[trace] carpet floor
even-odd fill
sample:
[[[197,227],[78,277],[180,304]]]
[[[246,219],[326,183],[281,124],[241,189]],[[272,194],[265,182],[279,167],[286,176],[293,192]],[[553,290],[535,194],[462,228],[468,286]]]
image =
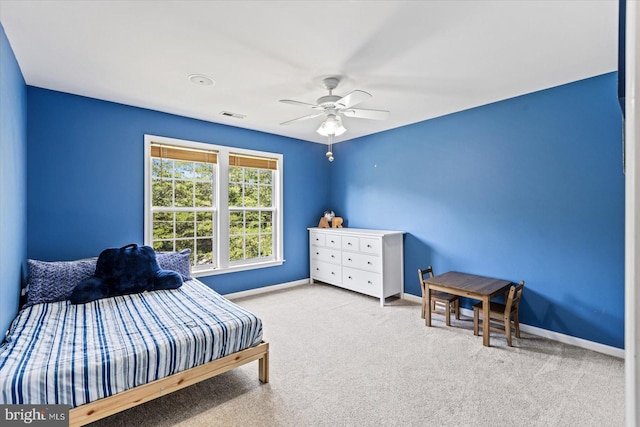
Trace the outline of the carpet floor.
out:
[[[464,316],[447,327],[442,316],[434,315],[433,327],[427,328],[420,316],[420,304],[389,298],[385,307],[380,307],[379,300],[327,285],[314,284],[233,300],[256,314],[264,321],[264,339],[270,343],[270,384],[261,384],[257,377],[257,361],[166,396],[93,423],[95,427],[126,426],[386,426],[624,426],[624,360],[524,333],[508,348],[504,335],[491,332],[491,348],[483,347],[481,337],[473,336],[473,319]]]

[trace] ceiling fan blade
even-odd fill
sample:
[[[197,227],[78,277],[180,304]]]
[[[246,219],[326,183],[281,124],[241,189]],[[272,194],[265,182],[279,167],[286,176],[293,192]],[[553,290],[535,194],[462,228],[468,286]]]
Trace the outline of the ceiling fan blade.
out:
[[[389,115],[389,111],[383,110],[359,109],[350,109],[340,110],[345,116],[350,117],[358,118],[379,120],[383,120],[387,119]]]
[[[280,123],[282,125],[286,125],[299,121],[301,121],[313,118],[320,116],[324,114],[324,111],[321,112],[312,114],[297,118],[287,121]]]
[[[283,100],[279,100],[279,102],[285,103],[293,105],[307,107],[317,109],[322,109],[324,108],[320,106],[315,104],[311,104],[303,102],[293,100],[285,99],[281,99]]]
[[[373,96],[366,92],[359,90],[354,90],[340,99],[336,101],[336,106],[339,108],[349,108],[352,106],[371,98]]]

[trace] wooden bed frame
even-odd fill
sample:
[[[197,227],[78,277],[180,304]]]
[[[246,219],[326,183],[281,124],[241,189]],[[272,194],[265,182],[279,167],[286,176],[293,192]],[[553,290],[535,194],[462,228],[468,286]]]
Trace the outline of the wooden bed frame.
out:
[[[258,372],[259,380],[263,383],[269,383],[269,343],[262,342],[258,345],[210,362],[134,388],[122,392],[112,396],[106,397],[72,409],[69,415],[70,427],[81,426],[133,407],[223,373],[250,362],[258,360]]]

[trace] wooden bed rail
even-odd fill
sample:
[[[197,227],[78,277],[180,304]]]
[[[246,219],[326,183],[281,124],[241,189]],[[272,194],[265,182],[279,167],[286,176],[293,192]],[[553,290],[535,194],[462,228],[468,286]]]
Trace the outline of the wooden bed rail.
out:
[[[69,416],[70,427],[81,426],[125,410],[223,373],[258,359],[258,379],[263,383],[269,383],[269,344],[263,341],[258,345],[210,362],[137,387],[122,392],[72,409]]]

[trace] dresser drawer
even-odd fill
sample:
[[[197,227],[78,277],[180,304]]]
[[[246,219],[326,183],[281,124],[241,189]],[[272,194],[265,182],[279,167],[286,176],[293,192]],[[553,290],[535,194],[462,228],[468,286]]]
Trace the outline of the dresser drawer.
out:
[[[380,274],[346,267],[343,267],[342,282],[344,287],[370,296],[379,297],[381,294],[381,287],[382,279]]]
[[[341,260],[341,254],[340,250],[327,248],[328,247],[311,247],[311,255],[314,260],[322,261],[336,264],[340,264]]]
[[[341,236],[326,235],[325,242],[325,246],[328,247],[338,249],[342,248],[341,247],[341,240],[342,240]]]
[[[342,252],[342,262],[343,266],[353,268],[365,270],[375,272],[381,272],[381,259],[379,256],[371,255],[360,253]]]
[[[314,261],[311,266],[312,278],[321,281],[334,284],[340,284],[342,275],[341,266],[337,264],[332,264],[320,261]]]
[[[381,255],[381,241],[377,239],[367,238],[359,238],[359,250],[362,252],[372,254]]]
[[[355,251],[359,251],[359,239],[358,237],[348,236],[342,236],[342,241],[341,245],[343,250]]]
[[[312,245],[319,246],[325,246],[325,235],[324,233],[310,232],[310,240]]]

